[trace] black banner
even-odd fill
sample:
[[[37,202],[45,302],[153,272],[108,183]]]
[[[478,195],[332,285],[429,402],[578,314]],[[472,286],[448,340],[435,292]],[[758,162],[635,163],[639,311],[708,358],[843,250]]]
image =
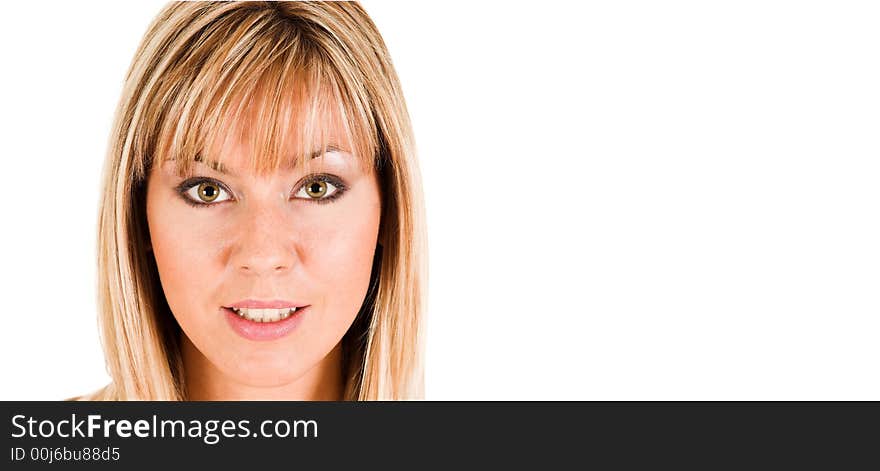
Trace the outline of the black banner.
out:
[[[846,464],[880,464],[875,451],[880,435],[880,403],[639,402],[389,402],[353,403],[255,402],[156,403],[152,402],[2,402],[4,426],[3,470],[42,468],[51,469],[131,468],[146,465],[233,467],[259,464],[314,465],[330,470],[344,465],[411,469],[510,464],[541,469],[603,463],[616,468],[639,464],[698,465],[738,464],[752,467],[785,466],[804,462],[837,468]]]

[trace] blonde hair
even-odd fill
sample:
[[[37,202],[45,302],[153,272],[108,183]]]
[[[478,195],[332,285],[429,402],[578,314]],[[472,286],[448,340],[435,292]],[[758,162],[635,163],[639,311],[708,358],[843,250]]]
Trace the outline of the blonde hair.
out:
[[[410,123],[399,82],[381,36],[363,8],[356,2],[175,2],[167,5],[151,24],[130,66],[113,127],[105,168],[98,232],[99,325],[111,384],[89,397],[93,399],[134,400],[186,400],[179,340],[181,332],[165,300],[150,247],[145,215],[145,186],[150,167],[161,160],[174,159],[182,168],[191,165],[205,146],[236,122],[246,121],[253,150],[255,168],[268,171],[283,162],[283,144],[298,137],[301,158],[315,141],[326,147],[325,124],[333,115],[341,118],[355,154],[374,167],[378,175],[382,196],[382,213],[373,276],[365,304],[343,339],[346,400],[422,399],[423,395],[423,332],[426,273],[426,243],[420,181]]]

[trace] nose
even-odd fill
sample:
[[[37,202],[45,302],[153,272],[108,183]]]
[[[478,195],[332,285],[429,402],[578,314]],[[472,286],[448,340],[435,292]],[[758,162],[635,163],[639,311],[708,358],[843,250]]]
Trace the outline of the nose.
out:
[[[257,275],[269,275],[288,271],[296,262],[297,257],[295,240],[290,231],[285,229],[283,212],[266,209],[259,209],[243,214],[238,220],[235,241],[232,248],[230,260],[234,268],[246,274]]]

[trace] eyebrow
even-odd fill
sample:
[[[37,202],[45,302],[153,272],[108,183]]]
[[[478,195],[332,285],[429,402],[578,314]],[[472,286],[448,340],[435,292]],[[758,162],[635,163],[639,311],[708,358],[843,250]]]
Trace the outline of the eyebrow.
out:
[[[219,162],[206,159],[202,154],[198,154],[194,159],[195,162],[199,162],[220,173],[228,175],[232,173],[226,166]],[[315,150],[310,154],[309,161],[330,152],[344,152],[340,147],[330,144],[323,150]]]

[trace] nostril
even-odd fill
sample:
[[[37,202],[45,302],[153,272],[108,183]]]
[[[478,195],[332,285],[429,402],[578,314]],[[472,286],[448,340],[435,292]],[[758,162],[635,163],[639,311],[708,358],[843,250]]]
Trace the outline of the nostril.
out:
[[[291,268],[295,263],[296,251],[289,246],[294,242],[290,240],[270,239],[251,234],[242,238],[233,246],[229,256],[230,265],[237,267],[238,272],[244,274],[279,274]]]
[[[281,272],[286,270],[289,268],[285,265],[278,265],[273,268],[273,269],[268,271],[279,272]],[[253,270],[251,266],[247,265],[242,265],[239,269],[245,272],[252,272]],[[263,270],[258,270],[261,271]]]

